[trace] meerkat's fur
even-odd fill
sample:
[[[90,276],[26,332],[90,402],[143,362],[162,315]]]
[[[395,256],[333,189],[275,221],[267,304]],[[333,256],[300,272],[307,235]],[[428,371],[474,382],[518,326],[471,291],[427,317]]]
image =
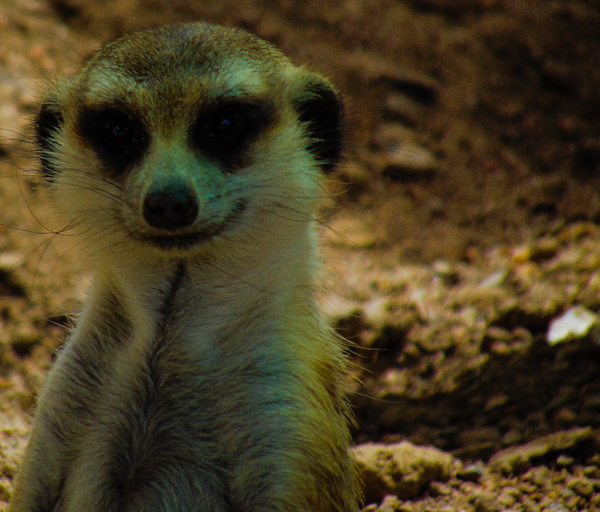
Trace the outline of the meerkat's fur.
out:
[[[318,269],[316,213],[323,196],[323,175],[340,160],[341,102],[325,78],[292,65],[278,50],[244,31],[197,23],[174,25],[134,34],[106,46],[72,79],[52,85],[42,102],[36,125],[43,174],[55,204],[70,232],[79,235],[88,257],[93,283],[75,328],[58,357],[41,394],[29,446],[18,475],[11,512],[178,512],[357,511],[357,473],[349,455],[348,406],[345,397],[346,360],[343,345],[319,314],[314,292]]]

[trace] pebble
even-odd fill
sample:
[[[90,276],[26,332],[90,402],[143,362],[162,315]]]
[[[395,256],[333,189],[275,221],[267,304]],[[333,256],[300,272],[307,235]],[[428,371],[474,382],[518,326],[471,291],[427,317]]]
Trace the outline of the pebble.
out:
[[[504,394],[492,395],[486,402],[484,409],[487,411],[500,407],[504,405],[509,401],[509,397]]]
[[[541,512],[571,512],[567,508],[560,504],[555,502],[553,502],[545,509]]]
[[[575,460],[571,457],[567,456],[563,454],[562,454],[557,458],[556,462],[558,466],[567,467],[571,466]]]
[[[475,483],[479,482],[484,473],[484,469],[480,466],[476,464],[471,464],[466,466],[461,470],[457,471],[456,476],[458,479]]]
[[[478,489],[473,492],[471,497],[473,502],[476,506],[476,510],[483,512],[498,512],[503,511],[505,507],[497,501],[497,496],[494,492],[488,491],[482,489]]]
[[[452,456],[435,448],[416,446],[406,441],[388,445],[377,443],[368,443],[359,445],[352,450],[358,462],[360,472],[367,491],[367,501],[377,501],[387,494],[392,494],[401,499],[409,499],[416,496],[433,481],[445,482],[450,478],[453,461]]]
[[[16,107],[10,104],[0,105],[0,125],[2,128],[1,133],[3,138],[10,140],[18,137],[21,130],[20,129],[22,125],[22,117]]]
[[[435,497],[445,495],[449,495],[452,493],[452,489],[449,485],[439,482],[433,482],[429,485],[429,494]]]
[[[372,82],[387,82],[397,91],[405,94],[424,104],[431,104],[436,100],[440,87],[439,82],[427,74],[411,69],[401,68],[394,62],[381,57],[381,55],[362,51],[347,56],[343,63],[349,68],[358,71],[365,80]]]
[[[597,314],[582,306],[575,306],[570,308],[560,316],[551,321],[546,336],[546,340],[551,346],[574,338],[582,338],[589,332],[592,327],[600,323],[600,315]]]
[[[361,512],[375,512],[378,510],[378,506],[375,504],[370,504],[362,509]]]
[[[413,142],[416,133],[411,129],[405,126],[395,122],[383,122],[378,125],[373,137],[373,142],[375,146],[382,150],[389,150],[408,141]]]
[[[331,230],[328,231],[327,242],[334,246],[339,247],[367,248],[373,246],[378,240],[377,234],[373,226],[369,223],[368,219],[362,219],[357,217],[341,216],[330,223]]]
[[[518,495],[518,491],[515,488],[508,486],[501,491],[497,498],[497,502],[503,506],[503,507],[508,508],[512,506],[516,501],[515,492],[516,491],[516,495]]]
[[[585,478],[574,478],[567,483],[567,488],[572,490],[579,495],[587,499],[590,497],[594,490],[594,485],[589,479]]]
[[[557,238],[551,237],[547,237],[536,240],[531,249],[531,253],[530,257],[533,262],[540,263],[552,259],[558,252],[560,248],[560,242]]]
[[[0,271],[8,272],[12,270],[17,266],[21,264],[25,261],[25,255],[20,252],[8,251],[0,253]]]
[[[493,288],[498,287],[503,284],[504,281],[508,274],[508,269],[501,269],[492,273],[483,279],[479,284],[479,288]]]
[[[372,325],[380,327],[380,328],[386,324],[386,321],[389,317],[390,301],[389,297],[378,297],[376,296],[364,306],[363,312],[364,312],[366,322]]]
[[[401,93],[393,93],[388,95],[385,102],[385,113],[389,116],[397,118],[401,121],[405,122],[411,125],[416,125],[424,114],[422,106],[406,95]]]
[[[582,407],[585,409],[591,409],[595,410],[600,409],[600,395],[590,395],[592,396],[587,396],[584,400]]]
[[[489,464],[491,468],[498,469],[509,473],[523,471],[529,467],[533,458],[542,456],[553,451],[562,451],[577,445],[582,442],[588,440],[592,437],[592,429],[588,427],[586,428],[576,428],[566,431],[557,432],[537,439],[524,445],[507,448],[496,453],[490,459]]]
[[[10,499],[11,493],[9,486],[4,483],[5,482],[0,482],[0,500],[8,501]]]
[[[519,247],[514,249],[512,255],[512,262],[515,264],[523,264],[529,262],[531,259],[531,248],[524,246],[526,247]]]
[[[400,69],[389,67],[380,75],[382,79],[388,81],[397,90],[405,93],[424,104],[430,104],[434,103],[438,94],[440,87],[438,82],[429,76],[413,70]]]
[[[396,496],[392,495],[385,496],[381,505],[378,510],[381,512],[394,512],[398,510],[401,503]]]
[[[407,141],[392,148],[384,152],[384,168],[383,173],[400,180],[412,180],[420,178],[430,178],[438,169],[438,161],[433,153],[421,146],[415,143]]]

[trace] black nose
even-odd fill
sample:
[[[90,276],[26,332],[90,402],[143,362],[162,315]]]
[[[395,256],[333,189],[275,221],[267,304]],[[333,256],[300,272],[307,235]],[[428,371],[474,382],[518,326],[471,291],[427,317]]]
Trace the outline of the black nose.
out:
[[[163,230],[172,231],[189,226],[196,220],[198,213],[198,205],[195,193],[186,183],[180,180],[173,180],[152,188],[148,193],[144,201],[143,214],[146,221],[152,227]]]

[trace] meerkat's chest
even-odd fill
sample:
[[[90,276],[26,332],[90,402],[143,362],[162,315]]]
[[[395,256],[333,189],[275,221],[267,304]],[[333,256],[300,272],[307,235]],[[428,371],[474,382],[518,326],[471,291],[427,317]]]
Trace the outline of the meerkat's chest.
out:
[[[80,369],[95,372],[95,379],[81,378],[80,385],[89,388],[85,396],[86,404],[78,404],[80,424],[73,427],[77,434],[70,439],[76,455],[65,481],[65,488],[74,490],[63,494],[81,501],[59,503],[58,511],[116,510],[120,511],[165,510],[176,512],[189,512],[197,510],[195,504],[180,502],[177,493],[189,496],[211,496],[208,510],[218,512],[229,510],[222,499],[225,494],[227,458],[220,440],[219,402],[222,389],[217,389],[211,373],[203,370],[202,363],[175,338],[165,337],[160,343],[148,347],[134,358],[126,346],[127,340],[121,340],[121,346],[101,354],[77,354],[75,348],[67,349],[64,358],[76,360]],[[82,377],[76,372],[71,372],[72,378]]]
[[[286,407],[294,391],[287,382],[289,372],[278,355],[266,348],[246,353],[240,339],[238,351],[225,354],[216,339],[202,339],[203,333],[195,331],[191,325],[169,317],[156,328],[154,338],[139,341],[132,332],[130,339],[96,341],[104,350],[91,350],[92,343],[78,343],[80,334],[76,332],[72,345],[65,350],[63,365],[71,366],[68,371],[86,393],[80,395],[86,413],[81,415],[81,426],[72,440],[77,456],[65,485],[88,490],[90,500],[105,499],[106,503],[97,502],[97,510],[110,510],[116,495],[122,503],[144,496],[145,510],[164,510],[157,504],[183,485],[191,487],[186,495],[207,495],[214,504],[214,512],[229,511],[225,504],[229,473],[243,462],[243,454],[257,448],[268,426],[269,410]],[[185,512],[197,509],[174,501],[169,511]],[[270,436],[274,439],[280,438],[281,447],[285,445],[286,428],[281,428]],[[95,372],[93,380],[83,373]],[[71,511],[77,508],[70,504],[65,510]],[[131,510],[118,506],[115,510]]]

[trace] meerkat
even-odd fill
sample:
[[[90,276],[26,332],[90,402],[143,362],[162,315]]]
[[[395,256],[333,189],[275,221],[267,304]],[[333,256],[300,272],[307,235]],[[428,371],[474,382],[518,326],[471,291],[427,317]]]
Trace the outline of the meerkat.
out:
[[[40,395],[29,444],[18,474],[10,510],[14,512],[322,512],[358,510],[357,472],[349,452],[349,408],[346,398],[347,351],[320,314],[315,294],[318,271],[318,208],[325,196],[323,179],[341,158],[342,102],[326,78],[296,66],[271,45],[244,31],[199,23],[169,25],[129,35],[100,49],[74,78],[53,84],[44,97],[35,124],[42,174],[55,207],[71,233],[80,237],[93,282],[75,327],[59,354]]]

